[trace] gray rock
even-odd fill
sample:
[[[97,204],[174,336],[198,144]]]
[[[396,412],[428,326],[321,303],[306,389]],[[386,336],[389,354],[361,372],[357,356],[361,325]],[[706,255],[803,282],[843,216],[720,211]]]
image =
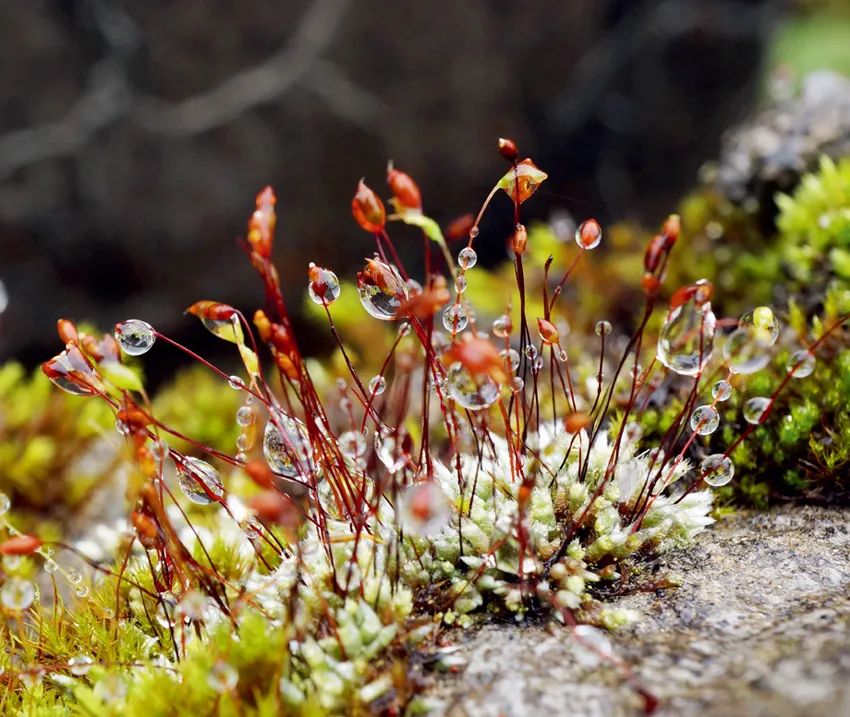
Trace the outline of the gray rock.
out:
[[[658,567],[660,577],[671,572],[685,576],[684,586],[663,593],[641,592],[618,599],[619,606],[640,611],[642,619],[613,637],[614,653],[633,673],[636,681],[660,701],[657,715],[774,717],[850,715],[850,511],[805,507],[741,516],[723,521],[700,538],[696,547],[667,556]],[[552,625],[525,627],[488,624],[475,632],[457,632],[458,654],[468,662],[463,674],[440,676],[431,696],[441,702],[437,714],[488,716],[559,715],[621,717],[643,714],[643,701],[621,671],[608,664],[582,668],[575,654],[581,648],[568,630]]]

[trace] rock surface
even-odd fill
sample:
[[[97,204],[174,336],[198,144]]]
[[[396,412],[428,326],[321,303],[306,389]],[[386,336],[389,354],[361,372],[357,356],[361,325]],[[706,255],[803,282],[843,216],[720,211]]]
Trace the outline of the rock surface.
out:
[[[695,548],[669,555],[657,567],[659,577],[673,572],[686,578],[679,589],[635,594],[618,599],[621,606],[641,611],[641,620],[614,636],[614,653],[632,668],[639,683],[660,701],[656,715],[737,717],[850,716],[850,511],[807,507],[783,509],[724,520],[700,538]],[[431,696],[441,701],[437,714],[488,716],[558,715],[621,717],[643,714],[643,701],[612,665],[584,667],[576,656],[580,649],[571,633],[554,626],[487,625],[473,633],[457,633],[458,655],[469,663],[461,674],[441,676]]]

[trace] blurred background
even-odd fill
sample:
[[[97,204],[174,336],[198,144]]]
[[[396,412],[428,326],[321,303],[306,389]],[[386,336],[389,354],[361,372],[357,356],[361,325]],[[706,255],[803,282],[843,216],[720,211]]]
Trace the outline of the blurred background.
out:
[[[269,183],[279,192],[277,257],[291,306],[300,306],[310,259],[350,277],[373,246],[351,219],[348,202],[361,175],[385,196],[384,171],[391,158],[421,184],[426,211],[443,224],[476,208],[505,167],[495,148],[498,136],[511,136],[551,177],[527,208],[528,218],[544,220],[561,211],[606,222],[634,219],[654,226],[697,180],[699,167],[720,152],[724,132],[760,105],[786,93],[805,72],[827,66],[850,71],[848,3],[842,0],[812,2],[723,0],[422,1],[328,0],[31,0],[0,3],[0,358],[15,357],[33,365],[59,350],[54,325],[59,316],[91,321],[105,330],[124,318],[139,317],[182,340],[215,342],[181,312],[196,299],[211,298],[250,309],[263,301],[259,283],[236,245],[259,189]],[[510,207],[504,200],[488,218],[477,250],[488,266],[503,260]],[[413,256],[421,249],[418,233],[396,231],[402,255]],[[153,374],[170,370],[153,356],[146,366]]]

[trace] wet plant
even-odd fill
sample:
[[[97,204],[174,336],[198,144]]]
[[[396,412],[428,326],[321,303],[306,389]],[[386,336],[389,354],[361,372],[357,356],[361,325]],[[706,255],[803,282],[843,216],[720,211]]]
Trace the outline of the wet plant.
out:
[[[778,336],[778,317],[765,305],[734,321],[714,316],[712,283],[704,279],[669,291],[664,286],[667,262],[679,239],[679,218],[670,216],[645,248],[637,323],[623,332],[602,317],[589,335],[571,334],[567,321],[581,308],[565,299],[572,273],[604,239],[603,228],[591,217],[577,227],[570,264],[556,270],[550,257],[543,261],[539,295],[532,295],[527,280],[531,241],[522,220],[523,206],[548,177],[508,139],[498,145],[508,167],[477,213],[464,221],[463,244],[455,257],[440,226],[425,213],[422,195],[411,176],[389,165],[390,210],[362,179],[352,199],[351,215],[375,247],[352,285],[342,283],[332,269],[312,262],[306,269],[306,290],[337,347],[334,359],[322,368],[301,353],[272,259],[278,200],[269,187],[259,193],[242,247],[264,286],[266,303],[248,318],[237,308],[208,299],[186,309],[216,336],[235,345],[243,370],[231,375],[139,318],[121,321],[112,335],[97,336],[61,319],[57,327],[65,349],[42,366],[45,376],[67,393],[107,406],[134,459],[126,483],[128,520],[99,537],[104,553],[95,560],[73,542],[51,542],[4,524],[2,600],[8,649],[1,658],[6,710],[77,708],[100,714],[172,714],[175,702],[197,714],[350,713],[414,711],[424,678],[412,653],[438,656],[444,625],[469,625],[478,615],[549,616],[563,624],[587,653],[612,662],[641,690],[600,633],[637,617],[604,599],[646,584],[639,571],[645,558],[687,544],[711,522],[712,490],[736,478],[732,454],[768,415],[791,378],[807,372],[810,361],[842,322],[824,327],[774,389],[751,407],[748,425],[721,447],[710,443],[722,424],[718,407],[764,367]],[[141,357],[164,344],[183,352],[220,381],[224,394],[238,397],[233,445],[211,445],[161,417],[128,357]],[[481,218],[494,200],[512,202],[512,287],[503,286],[502,312],[486,326],[467,297],[476,273]],[[366,320],[387,328],[390,345],[365,373],[335,321],[335,310],[353,292]],[[405,266],[396,248],[399,223],[419,229],[423,248],[421,266]],[[679,400],[652,442],[642,438],[641,418],[673,394]]]

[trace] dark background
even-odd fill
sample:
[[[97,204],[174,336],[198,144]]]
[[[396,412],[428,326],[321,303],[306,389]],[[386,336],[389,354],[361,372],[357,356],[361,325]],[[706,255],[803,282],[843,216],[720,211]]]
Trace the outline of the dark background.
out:
[[[60,349],[53,330],[57,316],[92,320],[105,330],[126,317],[143,318],[179,338],[198,328],[180,314],[195,299],[212,298],[250,309],[262,300],[259,284],[233,241],[243,230],[257,191],[269,182],[279,191],[279,227],[276,254],[291,305],[300,303],[309,259],[349,276],[372,249],[370,240],[351,220],[348,202],[361,175],[385,196],[384,167],[389,157],[419,181],[428,213],[443,222],[476,208],[505,167],[495,150],[497,136],[511,136],[551,177],[528,207],[528,216],[545,219],[556,208],[606,221],[632,217],[654,225],[694,182],[699,166],[717,152],[722,131],[753,108],[762,84],[765,49],[786,8],[781,2],[730,0],[585,0],[550,2],[491,0],[321,0],[280,2],[233,0],[32,0],[0,2],[0,278],[9,292],[9,306],[0,323],[0,360],[14,355],[32,365]],[[510,225],[508,202],[502,202],[484,224],[482,236],[501,237]],[[484,264],[504,258],[502,238],[478,246]],[[403,253],[413,254],[421,245],[399,233]]]

